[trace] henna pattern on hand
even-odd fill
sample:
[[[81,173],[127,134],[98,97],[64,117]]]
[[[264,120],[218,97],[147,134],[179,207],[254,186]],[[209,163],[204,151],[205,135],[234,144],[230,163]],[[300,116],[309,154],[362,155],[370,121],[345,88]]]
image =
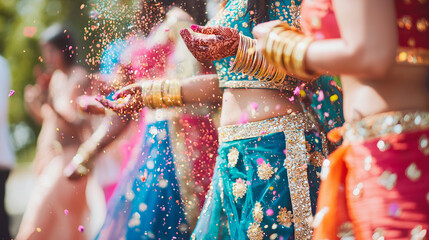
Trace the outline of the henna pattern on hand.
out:
[[[197,36],[193,35],[188,29],[182,29],[180,33],[184,41],[188,48],[195,58],[201,62],[217,60],[231,56],[236,55],[239,43],[239,33],[236,29],[225,27],[220,26],[210,27],[205,27],[193,25],[192,24],[191,28],[194,32],[203,34],[208,36]]]

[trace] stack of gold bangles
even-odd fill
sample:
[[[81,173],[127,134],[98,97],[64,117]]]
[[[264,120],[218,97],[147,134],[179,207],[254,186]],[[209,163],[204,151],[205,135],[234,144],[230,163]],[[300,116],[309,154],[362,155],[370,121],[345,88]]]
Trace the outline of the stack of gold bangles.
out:
[[[289,73],[298,77],[310,79],[317,77],[317,75],[307,70],[304,63],[304,58],[309,45],[314,39],[303,34],[296,28],[292,28],[286,23],[281,23],[273,28],[268,35],[265,46],[262,52],[269,62],[281,68],[288,73]]]
[[[249,76],[255,77],[261,81],[272,82],[276,84],[282,84],[286,76],[286,72],[283,71],[275,66],[271,65],[265,58],[262,54],[256,51],[256,40],[250,38],[240,34],[240,39],[238,48],[236,56],[234,62],[231,67],[229,71],[243,73]]]
[[[144,105],[152,109],[161,108],[182,106],[181,85],[179,80],[150,80],[142,82],[142,100]]]

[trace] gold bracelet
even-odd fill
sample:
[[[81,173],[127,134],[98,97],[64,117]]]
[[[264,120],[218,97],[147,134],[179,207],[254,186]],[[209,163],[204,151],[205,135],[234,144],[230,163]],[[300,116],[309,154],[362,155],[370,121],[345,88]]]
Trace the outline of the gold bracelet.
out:
[[[164,105],[162,97],[162,87],[163,81],[161,80],[154,80],[153,85],[152,95],[153,103],[153,107],[156,108],[160,108],[164,107]]]
[[[310,73],[305,67],[305,55],[307,51],[309,45],[313,42],[313,38],[309,37],[306,37],[297,44],[293,51],[292,56],[292,63],[295,71],[298,76],[305,78],[309,78],[311,79],[316,77],[318,76],[314,73]]]
[[[235,72],[240,65],[241,65],[241,61],[243,56],[242,52],[243,44],[244,38],[243,40],[243,35],[240,35],[239,45],[238,47],[236,56],[234,61],[230,69],[230,71]]]
[[[169,80],[163,80],[163,87],[162,98],[163,102],[166,107],[170,107],[170,103],[169,98],[170,100],[169,93],[169,89],[170,87]]]
[[[292,52],[298,43],[299,41],[303,40],[304,36],[302,35],[300,35],[294,32],[291,38],[289,38],[288,45],[284,50],[283,53],[283,67],[286,71],[287,72],[294,73],[294,69],[291,63],[291,58]]]
[[[142,93],[141,91],[142,99],[142,105],[147,106],[148,106],[147,96],[148,90],[148,83],[150,82],[146,81],[144,81],[141,83]]]

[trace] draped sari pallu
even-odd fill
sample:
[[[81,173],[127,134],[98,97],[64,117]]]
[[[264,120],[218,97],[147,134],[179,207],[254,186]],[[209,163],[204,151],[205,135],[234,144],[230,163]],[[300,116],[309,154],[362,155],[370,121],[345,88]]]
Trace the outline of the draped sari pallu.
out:
[[[428,239],[427,231],[429,227],[429,113],[423,112],[390,112],[365,118],[359,121],[345,124],[343,128],[334,130],[327,136],[333,140],[338,140],[338,135],[343,134],[344,144],[323,163],[321,175],[322,181],[318,205],[318,212],[315,217],[313,224],[315,228],[315,239],[319,240],[326,239],[378,239]]]

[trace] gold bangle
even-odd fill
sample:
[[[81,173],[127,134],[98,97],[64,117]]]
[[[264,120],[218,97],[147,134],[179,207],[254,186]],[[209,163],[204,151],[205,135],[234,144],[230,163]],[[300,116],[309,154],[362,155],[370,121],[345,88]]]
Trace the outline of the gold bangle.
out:
[[[244,35],[240,34],[239,45],[238,47],[236,56],[234,61],[230,69],[230,71],[235,72],[237,69],[241,64],[242,56],[243,40],[243,36]]]
[[[160,108],[164,107],[162,96],[162,87],[163,81],[161,80],[154,80],[153,85],[152,95],[153,103],[153,107],[156,108]]]
[[[256,45],[254,41],[254,40],[249,38],[248,40],[247,38],[249,48],[248,48],[246,53],[247,55],[247,61],[245,66],[244,67],[243,72],[246,73],[250,70],[254,63],[254,56],[256,52],[255,45]]]
[[[147,99],[146,99],[148,104],[147,106],[152,109],[154,109],[153,92],[153,80],[146,80],[148,81],[147,90]]]
[[[149,82],[145,81],[144,80],[141,84],[142,92],[141,91],[142,97],[142,103],[144,106],[148,106],[147,93],[148,95],[148,86]]]
[[[309,45],[313,42],[313,38],[309,37],[306,37],[297,44],[293,51],[292,56],[293,67],[296,74],[301,77],[306,78],[314,78],[318,75],[314,73],[311,73],[306,69],[304,64],[305,56],[306,53]]]
[[[291,57],[292,53],[295,48],[295,47],[299,42],[299,41],[303,40],[304,36],[296,33],[295,34],[292,38],[289,39],[288,46],[284,49],[283,56],[283,66],[287,73],[294,73],[294,69],[291,62]]]
[[[285,31],[285,32],[280,33],[280,38],[279,43],[276,49],[275,49],[277,54],[274,57],[274,64],[280,67],[283,66],[283,54],[284,50],[288,47],[290,39],[291,39],[295,36],[294,32],[289,31]]]
[[[241,50],[242,58],[240,62],[241,62],[240,66],[237,67],[237,71],[240,72],[242,72],[245,67],[246,67],[249,56],[248,55],[248,50],[247,52],[249,45],[249,40],[248,42],[249,37],[243,36],[243,46]]]
[[[272,60],[272,56],[273,46],[274,42],[278,39],[278,33],[285,31],[281,28],[274,28],[269,34],[266,46],[263,51],[263,52],[265,52],[264,56],[265,55],[271,62]]]
[[[169,85],[169,80],[163,80],[163,87],[162,98],[163,102],[166,107],[170,107],[169,103],[170,104],[169,100],[170,98],[169,93],[170,83]]]

